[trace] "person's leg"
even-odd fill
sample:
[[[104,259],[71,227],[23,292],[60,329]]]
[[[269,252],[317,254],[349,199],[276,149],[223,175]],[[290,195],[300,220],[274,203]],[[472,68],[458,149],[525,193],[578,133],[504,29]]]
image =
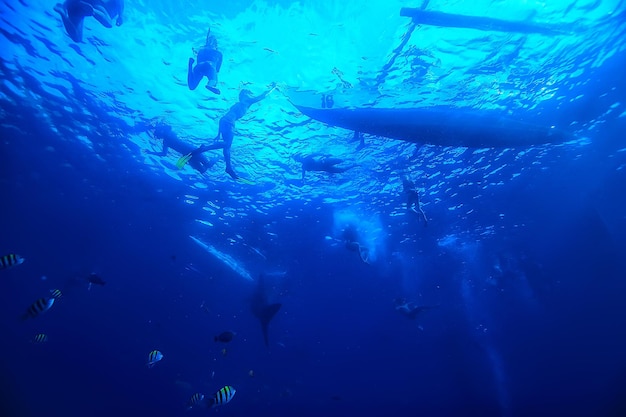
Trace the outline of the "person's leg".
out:
[[[190,90],[195,90],[199,84],[202,78],[202,74],[198,75],[196,71],[195,72],[193,68],[194,60],[193,58],[189,58],[188,65],[188,86]]]
[[[421,206],[419,200],[419,196],[415,193],[411,192],[408,196],[407,203],[407,209],[417,214],[419,219],[420,215],[424,221],[424,225],[427,226],[427,218],[424,211]]]
[[[359,249],[358,247],[360,257],[363,262],[367,264],[369,264],[369,249],[360,245],[359,244]]]
[[[224,147],[223,154],[226,166],[225,172],[229,174],[234,180],[238,179],[238,176],[234,171],[232,167],[231,160],[231,154],[230,147]]]
[[[83,35],[84,19],[85,18],[82,18],[75,23],[76,37],[76,42],[82,42]]]
[[[359,139],[359,144],[356,149],[358,151],[364,148],[365,147],[364,136],[363,134],[359,132],[355,132],[356,136],[357,134]]]
[[[427,226],[428,221],[424,211],[418,203],[417,206],[419,210],[419,213],[421,213],[421,215],[424,221],[424,226]]]
[[[202,162],[195,158],[192,158],[189,162],[189,164],[190,166],[201,174],[203,174],[207,170],[202,163]]]
[[[198,164],[198,168],[195,168],[200,172],[198,173],[203,174],[215,164],[216,159],[214,158],[213,157],[210,161],[203,155],[201,155],[194,159],[196,159],[196,163]]]
[[[93,15],[93,8],[88,3],[80,1],[66,1],[62,4],[56,4],[54,8],[55,11],[60,14],[66,31],[72,40],[78,43],[82,41],[83,25],[84,16]]]
[[[207,89],[215,94],[221,94],[220,90],[216,88],[217,82],[217,73],[215,69],[214,65],[210,64],[207,67],[205,75],[206,75],[208,80],[206,85],[206,89]]]
[[[237,179],[238,175],[234,171],[232,167],[231,160],[231,148],[234,135],[233,132],[233,125],[229,123],[225,122],[220,122],[220,131],[222,136],[224,147],[223,153],[224,159],[226,166],[226,171],[233,179]]]
[[[221,149],[225,148],[225,145],[223,141],[217,141],[212,144],[208,145],[203,145],[202,147],[202,152],[212,150]]]
[[[226,146],[224,141],[222,132],[227,124],[222,122],[221,118],[219,124],[218,132],[216,136],[213,140],[214,142],[208,145],[203,145],[194,152],[201,153],[211,150],[222,149]],[[230,147],[230,141],[228,145]],[[232,138],[230,140],[232,143]],[[219,138],[222,137],[222,140]]]

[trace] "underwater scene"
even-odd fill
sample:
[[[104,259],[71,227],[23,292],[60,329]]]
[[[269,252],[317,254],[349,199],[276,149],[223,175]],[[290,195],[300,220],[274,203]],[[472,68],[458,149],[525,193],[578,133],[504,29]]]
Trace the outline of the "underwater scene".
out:
[[[338,416],[624,417],[626,408],[626,0],[224,0],[1,0],[0,7],[0,299],[0,417],[200,416]]]

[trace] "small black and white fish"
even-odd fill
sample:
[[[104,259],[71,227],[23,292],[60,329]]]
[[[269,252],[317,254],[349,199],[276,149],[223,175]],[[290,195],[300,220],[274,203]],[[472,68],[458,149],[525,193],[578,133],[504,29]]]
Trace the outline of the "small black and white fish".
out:
[[[233,338],[237,334],[231,331],[225,331],[216,336],[214,336],[214,341],[217,342],[227,343],[233,340]]]
[[[205,395],[200,393],[194,393],[190,398],[187,403],[187,408],[190,409],[194,407],[206,405],[205,401]]]
[[[0,269],[5,269],[18,265],[22,264],[24,262],[24,258],[23,258],[19,255],[11,253],[0,257]]]
[[[47,311],[51,308],[54,303],[55,299],[53,298],[40,298],[32,304],[22,316],[21,319],[24,320],[37,317],[38,315]]]
[[[155,364],[163,359],[164,355],[158,350],[154,350],[149,353],[148,357],[148,361],[146,365],[148,368],[152,368]]]
[[[232,386],[228,385],[222,388],[214,394],[214,395],[210,400],[208,404],[209,408],[216,406],[223,405],[229,403],[235,395],[236,391]]]
[[[34,344],[42,344],[48,341],[48,336],[45,334],[42,333],[35,335],[31,342]]]

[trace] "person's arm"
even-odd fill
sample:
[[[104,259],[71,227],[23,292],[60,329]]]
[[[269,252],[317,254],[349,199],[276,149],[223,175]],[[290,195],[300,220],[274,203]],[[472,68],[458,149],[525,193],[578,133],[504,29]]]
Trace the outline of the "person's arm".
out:
[[[116,26],[121,26],[123,22],[124,1],[124,0],[114,0],[117,1],[118,9],[118,16],[116,22]]]
[[[252,97],[250,98],[249,103],[252,104],[256,103],[262,100],[268,95],[271,90],[269,90],[265,92],[259,95],[260,96]]]
[[[263,93],[256,97],[252,97],[250,100],[251,104],[258,102],[265,98],[275,88],[276,88],[275,83],[271,83],[271,88]]]

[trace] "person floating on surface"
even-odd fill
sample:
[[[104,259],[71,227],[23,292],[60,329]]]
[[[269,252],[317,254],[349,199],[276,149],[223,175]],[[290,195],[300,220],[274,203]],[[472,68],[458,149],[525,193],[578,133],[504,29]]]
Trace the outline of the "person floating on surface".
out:
[[[223,55],[217,48],[217,38],[209,33],[212,31],[208,29],[205,45],[197,51],[197,62],[194,68],[194,58],[189,58],[188,67],[188,86],[190,90],[195,90],[204,76],[208,79],[206,86],[208,90],[216,94],[221,94],[220,90],[216,88],[218,80],[218,74],[222,65]]]
[[[232,167],[231,160],[231,148],[234,137],[234,132],[235,122],[239,119],[244,116],[251,105],[260,101],[266,97],[276,86],[272,83],[271,88],[258,96],[253,96],[250,90],[244,89],[239,92],[239,101],[232,106],[228,111],[220,120],[218,134],[214,139],[214,143],[201,146],[178,160],[177,165],[180,169],[189,161],[207,151],[211,150],[222,149],[226,167],[225,171],[235,180],[242,180],[235,172]]]
[[[54,6],[54,10],[60,15],[67,33],[74,42],[82,42],[84,17],[88,16],[92,16],[104,26],[108,28],[113,28],[113,19],[117,17],[115,22],[116,26],[122,25],[123,21],[124,0],[65,0],[62,4],[58,3]]]
[[[417,214],[422,217],[424,221],[424,225],[427,226],[427,218],[423,209],[422,208],[420,203],[418,190],[413,182],[406,177],[403,177],[402,181],[403,183],[403,191],[406,196],[407,200],[407,210],[411,211]]]
[[[306,171],[314,171],[327,172],[333,174],[338,173],[342,173],[356,166],[355,165],[343,166],[337,166],[345,161],[339,158],[333,157],[330,155],[318,153],[304,156],[299,154],[295,155],[293,158],[302,164],[302,180],[304,180]]]

